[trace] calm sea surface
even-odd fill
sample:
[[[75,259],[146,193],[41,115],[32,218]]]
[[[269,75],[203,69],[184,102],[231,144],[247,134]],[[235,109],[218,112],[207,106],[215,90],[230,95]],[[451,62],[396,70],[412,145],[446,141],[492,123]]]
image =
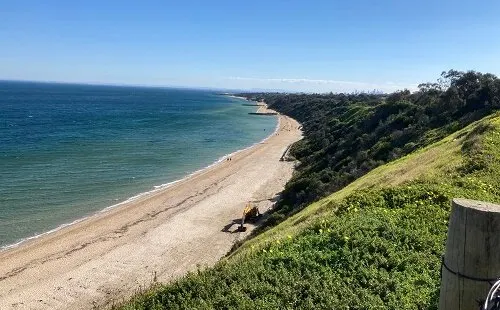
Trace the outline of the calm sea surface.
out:
[[[275,117],[261,117],[247,114],[255,111],[255,107],[243,106],[244,101],[205,91],[158,88],[124,87],[11,82],[0,82],[0,247],[15,243],[25,238],[45,232],[123,201],[138,194],[152,190],[156,186],[172,182],[213,163],[225,155],[249,146],[262,140],[275,130],[277,121]]]

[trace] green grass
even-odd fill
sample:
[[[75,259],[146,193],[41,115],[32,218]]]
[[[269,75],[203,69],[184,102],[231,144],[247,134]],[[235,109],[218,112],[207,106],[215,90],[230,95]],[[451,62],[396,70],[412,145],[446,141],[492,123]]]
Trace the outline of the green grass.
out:
[[[481,121],[476,122],[465,128],[447,137],[440,141],[406,156],[374,169],[369,173],[353,182],[341,190],[319,201],[312,204],[297,214],[291,217],[286,221],[246,242],[236,253],[250,246],[256,246],[256,245],[286,234],[295,234],[311,223],[315,218],[323,216],[325,211],[330,210],[329,205],[336,202],[340,201],[354,192],[361,189],[395,186],[418,178],[425,179],[431,179],[451,173],[456,170],[462,164],[463,158],[461,148],[467,134],[480,124],[494,122],[498,122],[498,113],[497,115],[488,117]]]
[[[123,305],[121,309],[367,309],[436,309],[439,292],[439,279],[440,259],[444,249],[451,198],[461,197],[500,203],[500,116],[496,114],[473,124],[430,146],[372,171],[343,189],[312,205],[275,227],[248,241],[214,267],[188,275],[172,284],[157,287]]]

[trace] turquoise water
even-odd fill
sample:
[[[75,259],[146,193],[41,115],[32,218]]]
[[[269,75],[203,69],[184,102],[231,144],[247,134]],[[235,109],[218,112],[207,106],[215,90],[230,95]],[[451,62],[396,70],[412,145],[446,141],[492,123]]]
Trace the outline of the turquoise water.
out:
[[[242,106],[243,100],[223,96],[207,91],[158,88],[124,87],[11,82],[0,82],[0,247],[8,245],[55,228],[61,225],[89,215],[141,193],[152,190],[156,186],[172,182],[213,163],[225,155],[249,146],[262,140],[275,130],[277,121],[275,117],[264,117],[247,114],[255,111],[255,107]]]

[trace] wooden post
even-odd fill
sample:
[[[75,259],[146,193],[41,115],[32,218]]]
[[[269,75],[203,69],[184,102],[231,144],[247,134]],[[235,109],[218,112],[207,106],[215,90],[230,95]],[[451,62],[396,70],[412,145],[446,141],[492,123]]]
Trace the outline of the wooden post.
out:
[[[493,281],[500,276],[500,205],[485,202],[463,199],[453,199],[449,224],[445,255],[442,267],[442,273],[439,306],[439,310],[476,310],[480,308],[486,297],[491,286],[489,280]]]

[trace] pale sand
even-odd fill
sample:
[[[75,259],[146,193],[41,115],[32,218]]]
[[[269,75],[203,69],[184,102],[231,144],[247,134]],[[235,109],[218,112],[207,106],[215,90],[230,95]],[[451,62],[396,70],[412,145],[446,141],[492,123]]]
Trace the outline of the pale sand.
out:
[[[269,109],[265,103],[263,102],[258,102],[255,104],[259,104],[259,108],[257,109],[256,113],[272,113],[276,112],[276,111]]]
[[[141,287],[150,286],[156,273],[158,281],[165,282],[183,275],[199,266],[211,266],[230,250],[234,242],[244,237],[243,233],[235,232],[237,225],[232,222],[240,218],[245,204],[250,200],[257,201],[260,209],[264,210],[272,205],[272,201],[292,175],[294,163],[278,161],[287,146],[301,138],[299,123],[280,114],[280,123],[278,131],[264,142],[233,156],[231,161],[224,161],[195,175],[162,190],[55,232],[0,253],[0,309],[88,309],[94,306],[105,306],[129,296]],[[245,234],[252,230],[251,225]]]

